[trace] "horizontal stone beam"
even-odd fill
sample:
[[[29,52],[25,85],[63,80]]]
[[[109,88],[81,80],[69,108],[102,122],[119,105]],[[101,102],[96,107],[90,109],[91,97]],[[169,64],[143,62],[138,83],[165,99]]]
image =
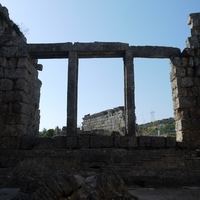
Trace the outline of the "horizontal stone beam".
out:
[[[178,56],[182,55],[181,54],[181,52],[179,48],[170,47],[154,46],[130,46],[130,50],[132,51],[133,57],[150,58],[168,58]]]
[[[119,57],[123,57],[125,51],[129,49],[129,45],[127,43],[113,42],[103,42],[85,43],[80,43],[76,42],[78,43],[74,43],[73,50],[77,52],[80,58],[106,58]]]
[[[150,58],[168,58],[176,56],[180,56],[181,53],[179,48],[168,47],[154,46],[130,46],[126,43],[112,42],[102,42],[84,43],[80,43],[76,42],[78,43],[61,43],[39,44],[28,44],[28,51],[32,58],[40,59],[61,58],[68,58],[69,51],[73,51],[77,52],[78,57],[81,58],[105,58],[122,57],[124,56],[126,51],[129,50],[132,52],[133,57]]]
[[[68,52],[72,50],[73,44],[71,43],[48,43],[46,44],[28,44],[28,48],[29,54],[30,54],[32,58],[40,59],[51,58],[68,58]]]

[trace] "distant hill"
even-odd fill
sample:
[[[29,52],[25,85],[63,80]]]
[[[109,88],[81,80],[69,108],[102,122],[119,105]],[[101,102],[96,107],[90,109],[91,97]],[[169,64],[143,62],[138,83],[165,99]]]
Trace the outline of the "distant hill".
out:
[[[165,136],[175,136],[175,123],[174,118],[165,118],[167,119],[158,120],[153,122],[137,125],[138,135],[149,135],[154,136],[152,135]]]

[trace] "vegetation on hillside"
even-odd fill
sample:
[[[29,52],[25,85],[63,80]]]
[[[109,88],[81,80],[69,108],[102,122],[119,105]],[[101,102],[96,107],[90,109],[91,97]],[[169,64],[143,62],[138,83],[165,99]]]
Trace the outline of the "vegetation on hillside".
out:
[[[55,130],[53,129],[48,129],[48,130],[44,128],[40,133],[39,131],[39,136],[46,137],[51,137],[55,136]]]
[[[150,135],[167,136],[175,136],[175,123],[174,118],[169,118],[165,119],[159,120],[152,122],[139,125],[138,126],[138,135],[145,135],[149,136]]]

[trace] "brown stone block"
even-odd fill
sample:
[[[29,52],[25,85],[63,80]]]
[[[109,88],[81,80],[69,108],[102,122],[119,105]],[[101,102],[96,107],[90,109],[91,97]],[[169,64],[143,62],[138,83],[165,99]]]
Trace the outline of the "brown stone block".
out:
[[[123,148],[134,148],[138,147],[137,138],[138,137],[132,136],[119,136],[114,138],[114,143],[116,147]]]
[[[69,149],[77,148],[77,137],[75,136],[66,136],[66,148]]]
[[[143,148],[147,147],[147,148],[151,147],[151,140],[149,136],[140,136],[138,137],[139,141],[139,147],[143,147],[141,148],[145,147]]]
[[[165,137],[150,137],[151,141],[152,148],[156,149],[159,148],[165,148]]]
[[[172,148],[176,147],[176,137],[167,137],[165,138],[166,142],[166,148]]]
[[[24,150],[29,150],[33,148],[35,143],[35,140],[36,138],[32,136],[25,136],[21,138],[21,147],[20,148]]]
[[[200,118],[200,108],[190,108],[189,111],[191,118]]]
[[[178,102],[178,107],[181,108],[190,108],[195,106],[196,104],[196,98],[194,97],[179,97]]]
[[[58,149],[62,148],[66,148],[66,136],[57,136],[53,138],[54,142],[54,148],[60,148]]]
[[[90,139],[90,148],[107,148],[114,147],[114,140],[113,136],[91,136]]]
[[[4,137],[0,137],[0,149],[20,149],[20,138],[16,136],[17,137],[7,136],[2,136]]]
[[[78,136],[78,145],[77,143],[78,148],[89,148],[90,146],[90,137],[88,136],[83,136],[85,135],[81,136]]]
[[[37,137],[35,140],[34,149],[53,149],[54,147],[54,141],[52,137]]]
[[[187,74],[190,78],[191,77],[194,75],[194,69],[192,68],[187,68]]]

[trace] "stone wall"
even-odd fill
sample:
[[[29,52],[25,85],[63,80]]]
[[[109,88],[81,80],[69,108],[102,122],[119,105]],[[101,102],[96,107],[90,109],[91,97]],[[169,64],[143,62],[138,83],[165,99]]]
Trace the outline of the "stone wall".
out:
[[[32,60],[29,56],[27,49],[26,39],[21,32],[16,24],[15,24],[9,19],[8,10],[0,5],[0,128],[0,137],[11,136],[15,136],[30,135],[34,136],[38,133],[39,127],[39,109],[40,89],[41,83],[38,79],[37,64],[37,60]]]
[[[177,141],[181,141],[193,146],[200,144],[200,105],[200,68],[200,13],[195,13],[189,15],[188,23],[191,28],[191,37],[188,38],[186,42],[187,46],[183,51],[180,57],[175,57],[171,58],[171,77],[172,89],[174,108],[174,114],[176,127],[176,131]]]
[[[88,131],[100,129],[107,130],[111,132],[113,131],[117,131],[123,133],[123,131],[125,127],[125,122],[124,107],[122,106],[120,107],[119,107],[107,110],[91,115],[89,114],[84,116],[83,118],[82,127],[83,131]]]

